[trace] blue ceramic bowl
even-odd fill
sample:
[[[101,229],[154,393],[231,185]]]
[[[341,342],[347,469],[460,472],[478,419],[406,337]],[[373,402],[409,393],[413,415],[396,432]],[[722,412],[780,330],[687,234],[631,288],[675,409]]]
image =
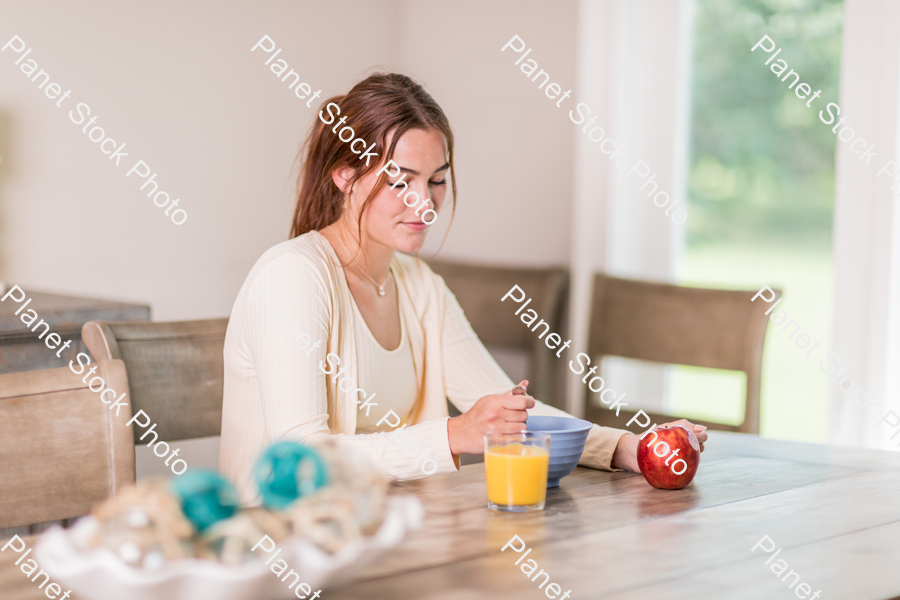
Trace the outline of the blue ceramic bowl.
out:
[[[573,471],[581,457],[588,434],[592,427],[592,423],[582,419],[562,417],[538,416],[534,415],[528,417],[526,424],[528,431],[542,432],[550,434],[550,451],[547,488],[558,487],[560,480]]]

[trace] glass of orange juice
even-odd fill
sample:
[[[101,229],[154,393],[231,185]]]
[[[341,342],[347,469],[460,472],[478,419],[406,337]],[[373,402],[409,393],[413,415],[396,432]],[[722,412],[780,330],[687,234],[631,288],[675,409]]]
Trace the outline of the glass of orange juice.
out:
[[[516,434],[499,434],[489,433],[484,436],[485,444],[485,466],[488,502],[488,507],[493,510],[516,512],[526,512],[543,510],[546,496],[550,434],[524,431]]]

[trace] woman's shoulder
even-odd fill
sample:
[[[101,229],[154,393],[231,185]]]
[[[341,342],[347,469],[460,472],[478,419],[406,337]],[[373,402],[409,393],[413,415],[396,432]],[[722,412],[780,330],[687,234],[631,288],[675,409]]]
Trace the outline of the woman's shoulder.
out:
[[[295,329],[299,326],[305,334],[313,333],[312,329],[320,323],[327,323],[330,319],[335,286],[335,276],[329,265],[330,259],[326,249],[321,246],[320,241],[328,244],[316,231],[273,245],[260,256],[246,277],[234,302],[225,344],[243,343],[252,344],[258,342],[263,331],[273,323],[286,328],[293,325]],[[263,314],[268,315],[267,319],[262,318]]]
[[[289,269],[299,274],[295,267],[291,269],[290,265],[304,264],[314,271],[325,273],[329,267],[329,257],[326,247],[322,245],[328,242],[316,231],[312,231],[275,245],[261,255],[251,271],[251,276],[265,269],[269,270],[280,267]]]
[[[315,230],[273,246],[263,253],[256,262],[246,278],[243,291],[249,292],[252,288],[264,285],[275,285],[280,288],[302,290],[308,293],[316,289],[325,290],[333,280],[334,276],[331,257],[326,246],[328,242]]]
[[[311,231],[307,233],[279,243],[271,247],[263,253],[257,261],[255,266],[264,266],[283,258],[303,258],[324,264],[326,255],[323,251],[322,242],[326,243],[323,236],[316,231]]]

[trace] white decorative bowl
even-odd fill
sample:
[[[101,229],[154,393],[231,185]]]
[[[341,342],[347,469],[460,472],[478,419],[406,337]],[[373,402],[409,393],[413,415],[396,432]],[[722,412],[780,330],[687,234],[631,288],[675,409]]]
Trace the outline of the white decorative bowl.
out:
[[[108,549],[100,548],[81,553],[72,539],[95,525],[92,517],[84,517],[69,531],[56,526],[46,531],[39,539],[35,547],[35,557],[41,568],[51,574],[52,579],[84,600],[200,600],[208,598],[218,600],[285,600],[302,597],[287,585],[295,580],[292,576],[288,582],[281,581],[264,562],[273,554],[260,553],[261,559],[238,565],[228,565],[192,558],[172,561],[159,570],[151,571],[128,566]],[[310,585],[313,594],[327,583],[332,584],[352,578],[362,565],[388,548],[399,545],[408,531],[422,527],[423,508],[415,497],[389,497],[384,521],[375,535],[351,542],[334,555],[328,555],[306,539],[290,536],[276,545],[283,550],[276,558],[285,560],[289,567],[300,574],[300,582]]]

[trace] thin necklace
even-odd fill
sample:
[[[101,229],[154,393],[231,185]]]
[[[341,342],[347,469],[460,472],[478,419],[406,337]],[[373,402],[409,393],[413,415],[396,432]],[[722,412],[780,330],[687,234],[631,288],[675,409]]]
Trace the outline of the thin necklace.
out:
[[[366,272],[355,260],[351,255],[351,260],[363,274],[376,286],[378,295],[382,297],[386,294],[384,287],[385,286],[390,275],[390,269],[385,279],[384,283],[380,284],[370,276]],[[349,251],[339,236],[335,231],[335,236],[346,252],[350,255]]]

